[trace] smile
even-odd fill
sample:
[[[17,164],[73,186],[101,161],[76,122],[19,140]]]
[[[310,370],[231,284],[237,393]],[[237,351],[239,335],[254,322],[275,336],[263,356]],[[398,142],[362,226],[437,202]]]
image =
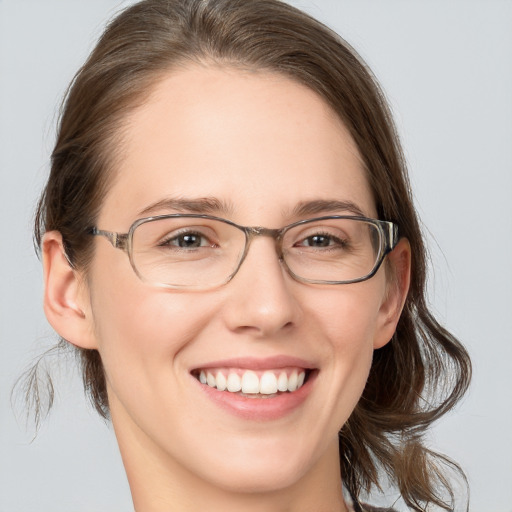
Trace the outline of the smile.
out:
[[[198,388],[209,401],[223,410],[244,420],[255,421],[270,421],[284,418],[301,409],[314,388],[320,370],[314,362],[285,355],[264,358],[242,357],[207,362],[190,370],[190,376],[197,384]]]
[[[277,396],[282,393],[291,393],[296,391],[302,387],[307,377],[308,371],[303,368],[285,368],[261,371],[256,371],[237,368],[210,368],[206,369],[197,370],[194,375],[202,384],[221,391],[240,394],[250,397],[268,397]]]

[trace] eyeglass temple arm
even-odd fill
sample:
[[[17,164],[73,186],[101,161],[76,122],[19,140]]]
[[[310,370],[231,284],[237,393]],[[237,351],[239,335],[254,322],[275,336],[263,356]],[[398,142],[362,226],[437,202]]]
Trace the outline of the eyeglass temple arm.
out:
[[[91,234],[95,236],[103,236],[109,240],[113,247],[118,249],[125,250],[126,248],[126,243],[128,238],[128,234],[124,233],[119,233],[101,230],[95,227],[91,229]]]
[[[399,240],[399,237],[398,228],[397,224],[391,222],[387,222],[386,225],[388,229],[388,244],[389,242],[388,250],[391,251],[394,249],[397,244]]]

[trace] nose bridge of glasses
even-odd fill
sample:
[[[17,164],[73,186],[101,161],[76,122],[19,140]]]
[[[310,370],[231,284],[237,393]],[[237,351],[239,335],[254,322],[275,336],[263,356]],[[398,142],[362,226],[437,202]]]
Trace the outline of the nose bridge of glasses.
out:
[[[257,226],[251,226],[247,227],[237,226],[246,234],[246,241],[245,248],[243,252],[236,268],[229,278],[230,281],[238,272],[245,261],[249,252],[249,249],[253,240],[258,237],[266,237],[273,238],[273,241],[277,257],[281,263],[283,259],[282,250],[279,242],[282,235],[282,229],[274,229]]]
[[[282,258],[282,252],[279,244],[282,234],[282,229],[276,229],[268,228],[260,226],[246,227],[245,229],[247,237],[247,250],[253,239],[257,237],[268,237],[273,238],[276,245],[276,250],[278,253],[279,258]]]
[[[247,232],[250,237],[262,236],[271,237],[276,239],[280,236],[281,230],[279,229],[275,229],[267,228],[259,226],[250,227],[246,228]]]

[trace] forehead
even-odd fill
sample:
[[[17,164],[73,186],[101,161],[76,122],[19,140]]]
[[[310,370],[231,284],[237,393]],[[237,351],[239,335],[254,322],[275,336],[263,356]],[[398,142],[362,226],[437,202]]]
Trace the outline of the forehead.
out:
[[[123,134],[121,156],[114,181],[106,197],[99,220],[108,220],[108,226],[128,225],[151,205],[168,198],[214,198],[230,207],[233,220],[249,224],[280,223],[278,216],[284,217],[300,202],[320,200],[341,200],[356,203],[365,215],[374,215],[374,206],[359,153],[347,129],[326,102],[310,89],[282,75],[259,71],[244,71],[232,68],[194,65],[171,72],[158,83],[147,101],[128,117]]]

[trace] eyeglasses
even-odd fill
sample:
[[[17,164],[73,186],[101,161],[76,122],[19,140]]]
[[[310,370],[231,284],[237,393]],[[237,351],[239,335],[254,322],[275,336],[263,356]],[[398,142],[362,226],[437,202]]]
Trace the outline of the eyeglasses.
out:
[[[178,289],[211,289],[229,282],[240,268],[247,254],[252,240],[259,235],[275,238],[277,256],[291,277],[300,282],[316,284],[345,284],[363,281],[375,275],[385,257],[398,243],[398,227],[391,222],[355,216],[327,216],[299,221],[278,229],[240,226],[228,220],[208,215],[190,214],[170,214],[139,219],[134,222],[127,233],[118,233],[92,228],[91,235],[106,237],[113,246],[127,253],[133,269],[140,279],[157,286]]]

